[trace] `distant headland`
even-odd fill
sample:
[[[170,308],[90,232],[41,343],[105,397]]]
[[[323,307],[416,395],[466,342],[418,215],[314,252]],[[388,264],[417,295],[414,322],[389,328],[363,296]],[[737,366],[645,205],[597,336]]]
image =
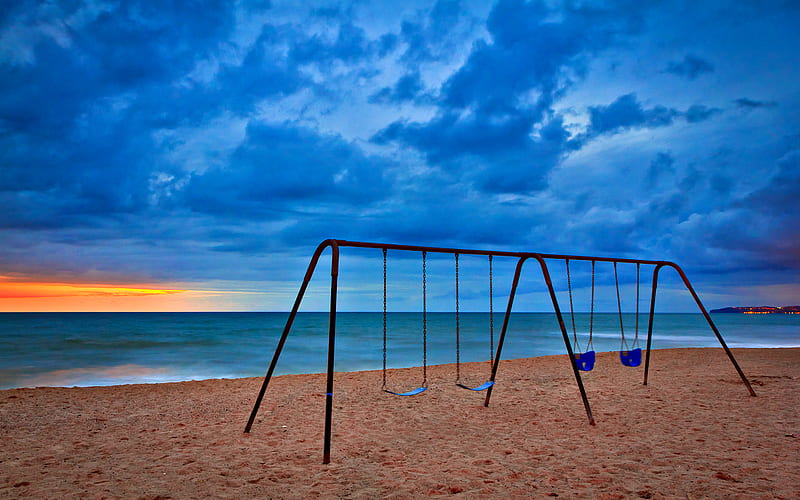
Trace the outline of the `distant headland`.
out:
[[[783,307],[769,306],[750,306],[748,307],[728,307],[711,310],[710,313],[727,313],[750,314],[800,314],[800,306],[787,306]]]

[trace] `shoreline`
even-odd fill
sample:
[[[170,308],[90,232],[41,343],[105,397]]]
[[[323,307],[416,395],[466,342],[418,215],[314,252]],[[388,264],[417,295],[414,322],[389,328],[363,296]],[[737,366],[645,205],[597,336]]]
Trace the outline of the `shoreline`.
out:
[[[64,377],[91,374],[98,379],[108,378],[109,380],[118,377],[125,381],[127,377],[138,377],[142,380],[103,383],[53,384],[30,385],[0,388],[0,392],[17,389],[113,387],[135,385],[150,385],[221,380],[236,380],[254,378],[263,378],[263,375],[253,376],[227,376],[187,375],[189,376],[171,375],[166,372],[167,367],[155,367],[130,363],[116,365],[91,366],[62,370],[53,370],[28,377],[33,380],[54,380]],[[733,350],[776,349],[800,349],[800,342],[791,345],[753,344],[745,346],[734,344],[728,346]],[[536,356],[502,359],[503,362],[508,361],[565,356],[565,352],[557,354],[544,354]],[[655,352],[678,349],[723,349],[720,347],[665,347],[651,349]],[[335,374],[370,372],[381,371],[381,368],[365,368],[367,369],[335,370]],[[323,370],[314,372],[296,372],[275,374],[272,378],[289,375],[324,375]],[[597,356],[616,356],[619,350],[604,351],[596,350]],[[422,364],[390,368],[388,370],[422,369]],[[462,362],[462,364],[487,365],[489,360],[473,362]],[[455,366],[454,362],[427,365],[429,368],[435,366]],[[642,365],[646,355],[646,349],[642,347]],[[264,361],[264,371],[269,364],[269,356]]]
[[[648,386],[641,385],[642,369],[623,367],[614,353],[599,353],[595,370],[581,374],[597,425],[589,426],[570,365],[563,354],[501,361],[490,407],[483,407],[484,394],[454,387],[454,365],[428,366],[429,391],[414,397],[394,397],[381,392],[381,371],[336,372],[331,465],[321,465],[325,374],[284,375],[273,377],[250,435],[242,432],[263,378],[223,379],[168,383],[66,388],[11,389],[0,391],[0,497],[92,497],[189,498],[198,496],[304,498],[400,498],[452,494],[465,498],[541,497],[555,495],[570,498],[792,498],[800,487],[800,417],[796,409],[800,407],[800,348],[732,349],[759,397],[750,396],[721,348],[654,349]],[[388,372],[391,386],[407,390],[420,384],[420,368],[402,368]],[[462,380],[481,383],[487,374],[486,362],[462,364]]]

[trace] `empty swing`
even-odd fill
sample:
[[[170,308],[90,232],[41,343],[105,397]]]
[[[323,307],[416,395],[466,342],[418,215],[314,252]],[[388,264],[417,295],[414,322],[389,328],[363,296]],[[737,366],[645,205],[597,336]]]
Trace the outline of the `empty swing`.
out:
[[[574,313],[572,287],[571,289],[571,280],[569,264],[569,259],[565,259],[568,285],[570,312],[573,331],[573,355],[578,369],[582,371],[591,371],[594,366],[596,357],[593,347],[593,325],[594,309],[595,287],[595,260],[591,261],[592,267],[591,290],[589,333],[589,337],[585,351],[581,352],[580,344],[578,340]]]
[[[620,356],[620,361],[624,366],[635,367],[641,365],[641,350],[639,346],[638,336],[639,332],[639,300],[640,278],[640,264],[636,263],[636,292],[635,323],[635,337],[632,345],[633,349],[629,349],[629,347],[625,337],[624,330],[621,304],[618,275],[617,274],[617,263],[614,261],[614,270],[619,319],[621,335]]]
[[[382,391],[398,396],[413,396],[421,393],[427,390],[427,281],[427,268],[426,263],[427,251],[422,251],[422,271],[423,299],[422,322],[423,344],[423,380],[420,386],[406,392],[397,392],[387,389],[387,249],[383,247],[383,356],[383,376]]]
[[[460,315],[459,292],[459,254],[455,252],[455,317],[456,323],[455,327],[456,339],[456,386],[473,391],[483,391],[494,385],[494,381],[489,380],[480,385],[475,387],[471,387],[461,382],[460,377]],[[493,339],[493,284],[492,261],[492,256],[489,254],[489,282],[490,316],[490,367],[492,367],[494,350]]]

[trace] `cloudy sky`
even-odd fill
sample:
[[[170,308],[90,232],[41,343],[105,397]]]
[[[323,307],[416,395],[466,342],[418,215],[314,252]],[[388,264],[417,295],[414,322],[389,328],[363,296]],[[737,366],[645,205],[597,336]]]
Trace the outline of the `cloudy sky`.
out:
[[[800,5],[795,1],[455,1],[173,1],[10,1],[0,11],[0,310],[288,310],[312,250],[326,238],[674,260],[683,266],[709,306],[800,303]],[[353,250],[342,257],[345,309],[374,309],[380,254]],[[687,305],[667,293],[666,310]],[[547,310],[533,295],[529,310]]]

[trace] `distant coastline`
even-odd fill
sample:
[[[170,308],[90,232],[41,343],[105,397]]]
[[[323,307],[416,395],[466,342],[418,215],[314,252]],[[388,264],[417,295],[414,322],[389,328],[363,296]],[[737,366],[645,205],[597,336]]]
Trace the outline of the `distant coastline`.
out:
[[[727,307],[718,309],[714,309],[709,312],[714,313],[725,313],[748,314],[800,314],[800,306],[787,306],[783,307],[771,306],[748,306],[746,307]]]

